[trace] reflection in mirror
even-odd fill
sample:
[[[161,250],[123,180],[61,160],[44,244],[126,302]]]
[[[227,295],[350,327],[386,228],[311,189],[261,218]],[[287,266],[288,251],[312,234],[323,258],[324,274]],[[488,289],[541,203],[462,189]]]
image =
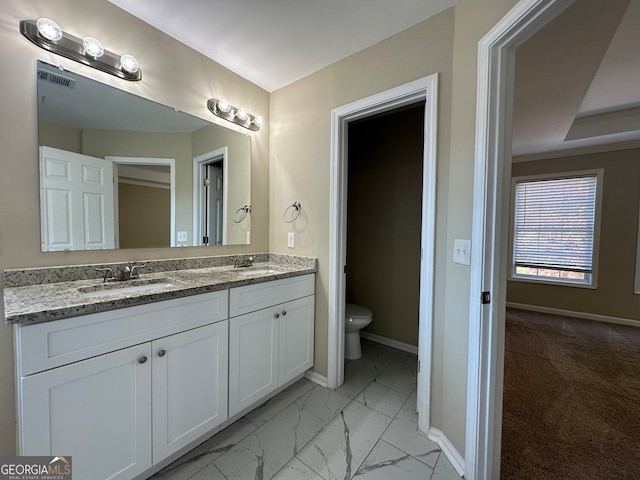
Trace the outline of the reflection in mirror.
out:
[[[249,136],[223,127],[48,64],[38,61],[37,70],[38,105],[38,137],[40,153],[41,238],[43,251],[212,245],[247,244],[250,240],[250,213],[238,221],[237,211],[251,204],[251,157]]]

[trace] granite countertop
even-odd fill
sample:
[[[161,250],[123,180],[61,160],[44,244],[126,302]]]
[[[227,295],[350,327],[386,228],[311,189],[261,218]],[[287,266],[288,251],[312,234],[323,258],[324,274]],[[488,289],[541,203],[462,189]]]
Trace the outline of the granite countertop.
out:
[[[7,324],[33,324],[161,301],[222,290],[229,288],[317,272],[315,262],[278,261],[276,257],[270,256],[263,262],[255,262],[252,267],[238,268],[228,265],[193,268],[186,268],[148,273],[141,271],[140,279],[117,282],[103,283],[100,278],[96,278],[49,283],[38,283],[20,286],[4,286],[5,320]]]

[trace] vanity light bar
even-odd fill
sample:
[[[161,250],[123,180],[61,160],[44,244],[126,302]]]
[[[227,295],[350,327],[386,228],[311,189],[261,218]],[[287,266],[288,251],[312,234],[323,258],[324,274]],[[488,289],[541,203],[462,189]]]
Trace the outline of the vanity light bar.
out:
[[[102,44],[94,38],[88,37],[81,39],[62,31],[54,21],[42,18],[37,21],[29,20],[20,20],[20,32],[34,44],[44,49],[115,76],[125,80],[134,81],[141,81],[141,72],[136,59],[130,55],[118,55],[103,48]]]
[[[209,99],[207,102],[207,107],[214,115],[253,131],[258,131],[264,123],[264,119],[261,115],[254,116],[242,108],[238,108],[231,105],[225,100]]]

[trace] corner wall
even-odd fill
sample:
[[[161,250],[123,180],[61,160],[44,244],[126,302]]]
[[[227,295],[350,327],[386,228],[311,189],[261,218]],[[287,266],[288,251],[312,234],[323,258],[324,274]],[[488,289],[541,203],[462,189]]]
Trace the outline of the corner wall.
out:
[[[316,290],[315,370],[322,375],[327,375],[327,361],[329,254],[330,178],[330,128],[331,110],[363,98],[438,72],[440,76],[439,107],[438,159],[445,165],[448,157],[451,68],[454,19],[453,9],[449,9],[376,45],[329,66],[293,84],[272,93],[271,102],[272,131],[270,165],[270,250],[279,253],[290,253],[318,257],[319,263]],[[283,211],[295,201],[300,201],[302,205],[301,217],[292,224],[283,222]],[[287,232],[296,232],[296,249],[287,249]]]

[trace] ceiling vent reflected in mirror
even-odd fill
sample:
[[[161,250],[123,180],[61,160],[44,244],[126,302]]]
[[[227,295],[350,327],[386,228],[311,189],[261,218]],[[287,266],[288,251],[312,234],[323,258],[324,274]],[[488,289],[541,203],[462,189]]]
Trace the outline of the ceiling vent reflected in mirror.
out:
[[[58,74],[44,70],[38,68],[38,79],[49,83],[72,89],[74,88],[76,82],[74,79]]]

